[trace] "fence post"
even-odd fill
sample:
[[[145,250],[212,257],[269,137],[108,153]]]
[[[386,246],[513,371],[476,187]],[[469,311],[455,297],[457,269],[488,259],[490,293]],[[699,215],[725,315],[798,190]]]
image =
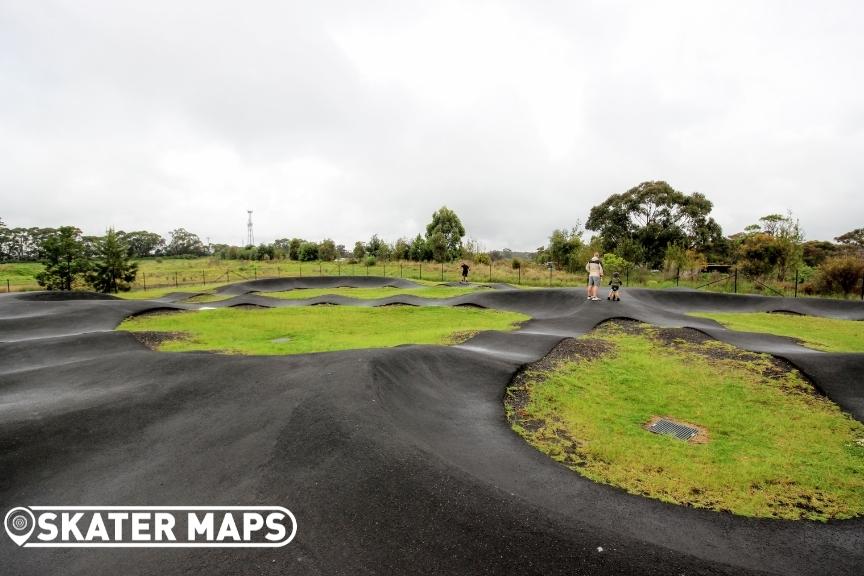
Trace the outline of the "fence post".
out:
[[[738,276],[738,271],[736,267],[734,274],[734,279],[733,290],[735,294],[737,294]]]
[[[799,272],[797,268],[796,267],[795,277],[794,298],[797,298],[798,292]]]
[[[255,267],[254,269],[253,267],[254,279],[257,280],[257,267]]]
[[[7,278],[6,282],[7,284],[7,293],[11,292],[10,283],[10,279]]]
[[[679,285],[680,275],[680,266],[676,266],[676,287],[680,286]]]
[[[441,262],[441,279],[442,283],[444,279],[444,264],[445,263]]]
[[[489,271],[489,281],[491,284],[492,280],[492,265],[491,260],[490,258]]]
[[[630,270],[629,266],[627,266],[625,274],[626,274],[625,278],[626,278],[625,282],[625,286],[629,286],[629,270]]]
[[[142,272],[143,284],[143,289],[146,293],[147,290],[146,279],[146,273]]]
[[[230,282],[230,269],[228,270],[226,270],[226,282]]]
[[[203,286],[206,286],[206,273],[203,269],[202,271],[202,282]]]
[[[420,261],[419,272],[419,279],[422,280],[422,260]]]
[[[401,261],[400,262],[399,266],[400,272],[400,278],[404,277],[403,276],[403,265]]]
[[[175,270],[174,276],[175,284],[175,288],[177,288],[179,287],[178,282],[178,275],[176,271]]]
[[[861,295],[861,299],[864,300],[864,274],[862,274],[862,282]]]
[[[521,285],[521,264],[520,266],[517,270],[518,284]]]

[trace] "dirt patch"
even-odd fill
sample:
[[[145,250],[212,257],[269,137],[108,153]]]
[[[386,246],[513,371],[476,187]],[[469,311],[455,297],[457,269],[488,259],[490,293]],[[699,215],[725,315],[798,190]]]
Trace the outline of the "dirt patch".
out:
[[[625,333],[639,335],[644,333],[644,329],[648,326],[644,323],[637,320],[626,318],[612,318],[602,322],[595,327],[593,331],[597,331],[609,329],[622,331]]]
[[[135,313],[129,316],[131,318],[135,317],[150,316],[161,316],[183,312],[187,311],[185,310],[176,308],[161,307],[157,308],[154,308]]]
[[[652,337],[665,345],[672,346],[682,343],[695,344],[701,344],[714,339],[703,332],[690,328],[654,328],[650,330],[643,330],[642,334],[649,332]]]
[[[661,328],[651,327],[643,330],[642,335],[647,336],[662,344],[665,348],[675,351],[691,354],[696,354],[710,360],[731,360],[749,362],[763,358],[761,355],[724,344],[702,332],[691,328]]]
[[[187,334],[180,332],[137,331],[130,332],[136,339],[144,345],[153,350],[157,350],[161,344],[171,341],[179,341],[188,339]]]
[[[476,330],[468,330],[466,331],[459,331],[452,333],[448,339],[448,343],[452,345],[464,343],[475,336],[480,332]]]
[[[523,377],[526,372],[546,372],[555,369],[562,363],[583,360],[593,360],[614,350],[614,345],[606,340],[590,338],[567,338],[562,341],[545,356],[539,360],[524,367],[516,378]]]
[[[787,361],[770,355],[747,351],[719,341],[698,330],[690,328],[662,328],[643,326],[641,330],[641,335],[647,335],[660,342],[668,349],[678,352],[698,355],[710,360],[729,360],[747,363],[760,368],[763,376],[775,380],[782,380],[791,372],[796,372],[797,368]],[[814,388],[811,394],[818,395]]]
[[[511,424],[517,424],[531,432],[535,432],[544,427],[546,423],[542,420],[529,418],[526,408],[530,402],[531,392],[531,387],[538,374],[551,372],[563,363],[581,360],[594,360],[614,351],[614,345],[606,340],[587,338],[566,338],[557,345],[544,357],[532,363],[525,366],[516,374],[506,392],[505,402],[508,418]],[[568,444],[573,447],[573,460],[584,461],[578,455],[576,449],[579,443],[568,437]],[[558,429],[559,435],[567,432],[562,429]]]

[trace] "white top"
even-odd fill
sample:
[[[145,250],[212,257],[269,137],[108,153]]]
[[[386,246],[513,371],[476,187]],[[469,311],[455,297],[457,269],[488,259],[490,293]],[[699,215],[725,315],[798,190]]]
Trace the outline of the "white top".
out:
[[[591,259],[586,265],[585,269],[589,274],[591,276],[603,276],[603,270],[602,265],[599,259]]]

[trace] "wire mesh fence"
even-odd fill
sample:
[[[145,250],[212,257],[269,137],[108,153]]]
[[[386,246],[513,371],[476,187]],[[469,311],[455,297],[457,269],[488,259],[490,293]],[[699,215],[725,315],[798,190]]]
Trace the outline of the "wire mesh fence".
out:
[[[155,291],[206,291],[233,282],[285,277],[332,276],[344,277],[357,276],[395,278],[426,282],[457,282],[461,280],[461,262],[442,263],[405,261],[368,263],[343,260],[303,262],[282,260],[266,261],[217,260],[179,260],[164,259],[142,261],[131,290],[141,296]],[[707,272],[696,270],[649,270],[637,266],[618,271],[624,287],[671,288],[686,288],[717,292],[792,297],[804,296],[798,277],[785,281],[747,276],[733,268],[726,272]],[[587,285],[587,273],[526,262],[514,268],[510,259],[486,264],[470,264],[468,280],[475,283],[488,284],[492,283],[526,287],[583,287]],[[34,277],[5,278],[5,291],[40,290]],[[864,277],[861,278],[860,298],[864,300]],[[603,284],[608,284],[612,271],[607,271]]]

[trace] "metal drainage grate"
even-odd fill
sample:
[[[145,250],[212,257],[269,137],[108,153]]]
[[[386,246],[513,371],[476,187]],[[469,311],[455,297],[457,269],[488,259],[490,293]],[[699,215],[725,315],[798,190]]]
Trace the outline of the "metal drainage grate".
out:
[[[661,419],[648,427],[648,430],[654,433],[668,435],[672,436],[681,440],[687,441],[698,433],[697,429],[687,426],[675,423],[665,419]]]

